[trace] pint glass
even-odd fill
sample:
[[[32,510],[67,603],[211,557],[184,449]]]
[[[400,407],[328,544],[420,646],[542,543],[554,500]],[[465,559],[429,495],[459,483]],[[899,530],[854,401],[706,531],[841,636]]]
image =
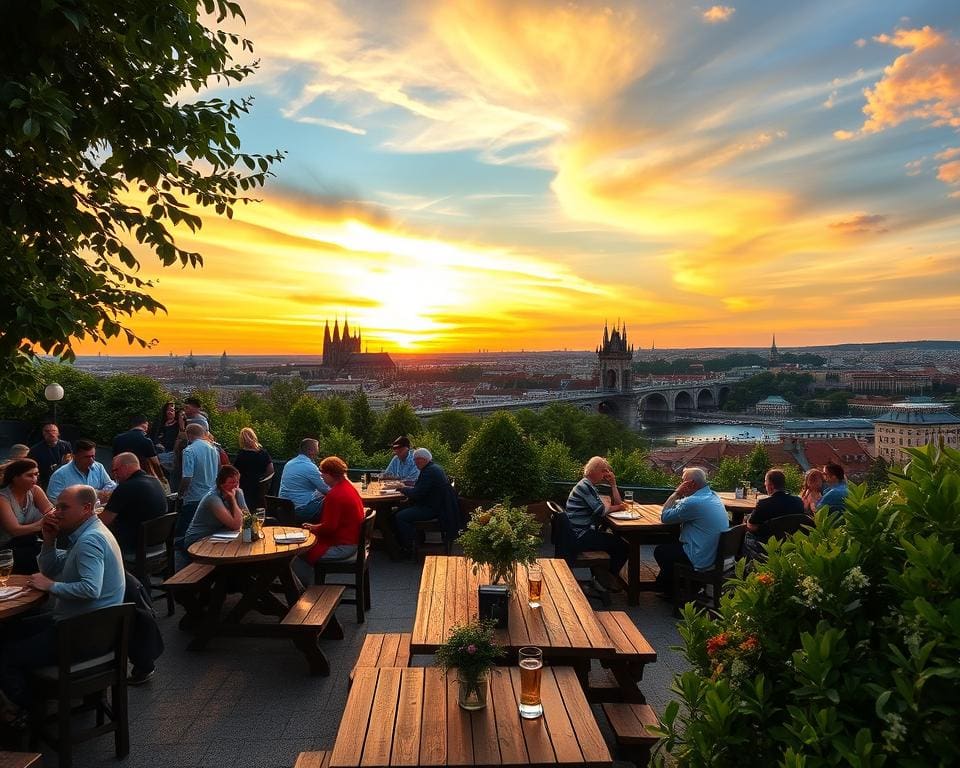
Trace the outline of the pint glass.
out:
[[[524,647],[519,649],[519,659],[521,686],[519,713],[524,719],[535,719],[541,717],[543,713],[540,692],[542,669],[542,650],[535,647]]]
[[[540,564],[532,564],[527,567],[528,585],[528,605],[532,608],[539,608],[541,604],[542,584],[542,572]]]

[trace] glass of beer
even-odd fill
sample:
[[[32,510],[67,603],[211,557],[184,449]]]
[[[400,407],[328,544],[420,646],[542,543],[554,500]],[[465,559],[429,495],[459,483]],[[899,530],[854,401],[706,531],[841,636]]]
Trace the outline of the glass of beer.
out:
[[[8,578],[12,573],[14,562],[14,557],[12,549],[5,549],[0,551],[0,587],[5,587],[7,583]]]
[[[540,601],[542,592],[542,570],[540,564],[534,563],[527,566],[528,588],[528,605],[532,608],[539,608],[541,605]]]
[[[519,659],[521,686],[519,713],[524,719],[535,719],[541,717],[543,713],[540,691],[543,661],[541,649],[536,647],[523,647],[519,649]]]
[[[633,504],[634,498],[634,492],[631,490],[626,490],[623,495],[623,500],[628,506]]]

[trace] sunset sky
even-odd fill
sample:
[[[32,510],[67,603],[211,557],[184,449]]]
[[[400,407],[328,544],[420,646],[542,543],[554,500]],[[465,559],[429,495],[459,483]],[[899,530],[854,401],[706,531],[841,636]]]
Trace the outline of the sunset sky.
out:
[[[603,321],[625,320],[637,346],[766,346],[775,331],[779,345],[960,337],[960,2],[831,1],[827,2],[703,4],[681,1],[604,3],[507,0],[333,3],[320,0],[242,0],[248,24],[231,26],[253,40],[261,70],[229,95],[256,95],[253,113],[239,124],[245,151],[290,153],[257,204],[238,209],[233,221],[208,216],[199,235],[179,234],[180,243],[206,255],[203,270],[158,269],[148,255],[143,272],[160,277],[155,292],[170,314],[138,316],[132,325],[143,337],[157,337],[156,353],[320,353],[324,320],[347,315],[375,351],[456,351],[595,347]],[[117,342],[105,350],[117,354],[140,352]],[[85,342],[77,351],[90,354],[104,348]]]

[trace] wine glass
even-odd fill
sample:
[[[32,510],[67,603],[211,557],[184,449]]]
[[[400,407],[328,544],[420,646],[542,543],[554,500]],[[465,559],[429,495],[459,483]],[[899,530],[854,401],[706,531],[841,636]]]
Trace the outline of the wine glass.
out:
[[[0,587],[5,587],[8,579],[12,572],[14,563],[14,558],[13,551],[9,549],[0,550]]]

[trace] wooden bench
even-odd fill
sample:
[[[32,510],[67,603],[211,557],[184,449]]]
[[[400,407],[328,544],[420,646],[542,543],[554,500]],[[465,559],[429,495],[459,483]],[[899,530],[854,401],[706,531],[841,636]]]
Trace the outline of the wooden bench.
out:
[[[365,638],[356,663],[350,673],[348,684],[352,684],[356,670],[362,667],[409,667],[410,655],[411,633],[391,633],[387,634],[369,633]]]
[[[326,751],[312,751],[310,752],[301,752],[298,756],[294,764],[293,768],[328,768],[330,752]]]
[[[0,768],[40,768],[42,761],[42,755],[37,753],[14,752],[0,751]]]
[[[637,685],[642,678],[644,666],[657,660],[657,653],[644,637],[628,614],[622,611],[596,611],[595,615],[599,625],[615,647],[615,657],[603,660],[601,665],[609,671],[591,672],[587,692],[588,698],[595,702],[627,701],[642,704],[645,700]]]
[[[657,743],[659,737],[650,732],[648,728],[659,725],[655,711],[648,705],[633,703],[603,703],[603,708],[615,737],[625,756],[636,764],[638,768],[644,768],[648,764],[652,747]]]
[[[330,585],[309,586],[279,624],[281,631],[290,635],[296,647],[305,655],[311,674],[329,676],[331,667],[319,646],[319,638],[336,639],[343,639],[343,630],[335,615],[336,609],[340,603],[344,590],[344,585]]]
[[[174,596],[174,599],[184,607],[187,615],[180,621],[180,628],[185,629],[202,617],[204,612],[204,607],[210,588],[215,566],[201,563],[191,563],[162,582],[161,586]]]

